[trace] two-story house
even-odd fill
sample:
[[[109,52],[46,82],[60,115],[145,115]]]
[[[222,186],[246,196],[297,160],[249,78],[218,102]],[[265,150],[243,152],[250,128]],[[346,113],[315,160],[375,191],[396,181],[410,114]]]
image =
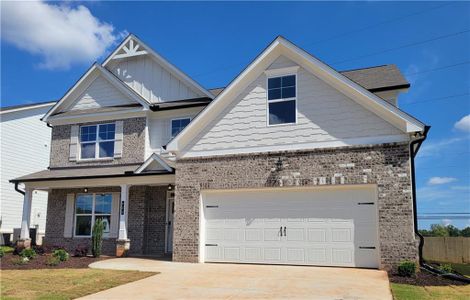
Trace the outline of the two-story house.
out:
[[[418,256],[415,207],[413,159],[429,128],[397,107],[397,96],[410,87],[394,64],[341,72],[335,70],[282,37],[277,38],[224,89],[207,90],[163,58],[132,34],[101,64],[95,63],[43,118],[52,128],[51,156],[49,169],[11,180],[25,185],[22,240],[27,246],[31,195],[34,190],[49,190],[45,243],[61,245],[71,250],[79,244],[89,243],[93,225],[98,218],[106,221],[104,251],[108,254],[134,254],[163,255],[170,252],[174,261],[257,263],[389,268],[404,259],[416,260]]]

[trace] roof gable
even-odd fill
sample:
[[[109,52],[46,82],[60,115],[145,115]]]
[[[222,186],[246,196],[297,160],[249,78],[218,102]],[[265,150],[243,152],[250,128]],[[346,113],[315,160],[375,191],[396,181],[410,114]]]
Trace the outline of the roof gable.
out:
[[[46,121],[46,122],[56,114],[66,111],[74,109],[74,105],[83,100],[88,101],[85,96],[90,87],[96,91],[97,87],[93,85],[97,80],[109,88],[113,88],[115,95],[119,95],[119,99],[115,99],[112,101],[117,101],[117,106],[135,103],[140,104],[143,108],[145,110],[149,108],[149,103],[129,88],[111,73],[101,66],[95,63],[67,92],[46,114],[41,120]],[[103,104],[113,102],[108,102],[109,98],[105,94],[107,93],[102,93]],[[100,105],[95,101],[94,106],[96,107]],[[83,109],[94,108],[85,106]]]
[[[158,99],[159,97],[152,94],[152,86],[158,90],[162,88],[161,86],[156,86],[161,80],[164,84],[166,80],[168,85],[184,85],[183,91],[179,99],[187,99],[201,97],[205,97],[214,98],[214,96],[207,90],[148,46],[134,35],[130,34],[103,63],[103,66],[112,71],[138,93],[151,102],[158,102],[166,100],[177,100],[174,96],[173,98],[164,95],[162,99]],[[134,85],[135,81],[132,77],[127,81],[128,73],[118,70],[120,62],[132,62],[139,68],[141,73],[132,75],[137,77],[141,84]],[[151,89],[148,91],[143,91],[142,84]],[[176,79],[174,84],[171,82],[172,78]],[[163,72],[167,72],[169,75],[164,76]],[[159,80],[154,79],[159,76]],[[124,68],[121,65],[120,69]]]
[[[159,155],[155,153],[154,153],[140,166],[135,171],[135,173],[138,174],[153,171],[163,171],[174,172],[174,169]]]
[[[405,133],[420,131],[424,130],[424,124],[400,110],[346,77],[282,37],[278,37],[243,71],[199,114],[196,118],[167,145],[167,150],[176,152],[180,151],[194,139],[203,127],[204,128],[236,98],[243,90],[282,55],[301,66],[312,74],[324,81],[329,85],[343,93],[356,102],[396,127]]]

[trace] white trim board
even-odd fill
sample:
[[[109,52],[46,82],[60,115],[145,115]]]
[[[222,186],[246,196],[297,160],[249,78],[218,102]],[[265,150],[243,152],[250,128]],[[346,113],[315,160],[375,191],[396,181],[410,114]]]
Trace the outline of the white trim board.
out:
[[[184,152],[181,156],[181,158],[200,157],[213,156],[230,155],[254,153],[279,152],[286,151],[310,150],[351,146],[370,145],[398,142],[408,142],[410,139],[408,135],[405,134],[401,135],[384,136],[374,137],[369,137],[328,141],[326,142],[316,142],[285,145],[260,146],[224,149],[210,150],[192,151]]]
[[[158,154],[154,153],[134,172],[138,174],[141,173],[154,161],[161,165],[164,169],[170,172],[173,172],[173,168],[166,163],[163,158],[161,158]]]
[[[364,88],[353,82],[338,72],[282,37],[278,37],[237,77],[222,92],[218,97],[214,100],[178,135],[167,145],[167,150],[173,152],[177,153],[186,151],[185,147],[228,105],[235,99],[238,94],[256,78],[265,71],[270,64],[281,55],[283,55],[301,66],[336,89],[405,133],[423,131],[425,125],[418,120],[410,116]]]

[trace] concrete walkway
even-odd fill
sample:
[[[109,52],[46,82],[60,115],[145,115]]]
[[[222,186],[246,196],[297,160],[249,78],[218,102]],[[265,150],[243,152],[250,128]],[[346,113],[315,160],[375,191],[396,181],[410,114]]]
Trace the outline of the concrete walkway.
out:
[[[119,258],[106,260],[90,264],[91,268],[126,270],[154,271],[160,274],[87,296],[81,299],[385,299],[392,299],[387,273],[383,271],[362,269],[317,267],[260,265],[224,264],[194,264],[134,258]]]

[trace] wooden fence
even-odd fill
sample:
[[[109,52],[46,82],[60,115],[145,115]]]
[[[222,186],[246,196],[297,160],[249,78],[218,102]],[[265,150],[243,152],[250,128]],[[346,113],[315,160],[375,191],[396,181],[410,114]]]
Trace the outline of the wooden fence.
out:
[[[424,240],[423,256],[425,260],[441,262],[458,263],[470,263],[470,237],[425,237]]]

